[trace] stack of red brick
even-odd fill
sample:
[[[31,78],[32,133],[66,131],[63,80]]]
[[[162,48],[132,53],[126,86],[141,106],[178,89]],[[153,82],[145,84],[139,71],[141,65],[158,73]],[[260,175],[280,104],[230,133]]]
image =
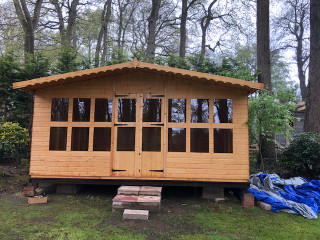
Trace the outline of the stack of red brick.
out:
[[[30,204],[43,203],[47,203],[48,199],[48,197],[46,196],[44,196],[44,192],[43,189],[39,188],[35,188],[35,186],[27,186],[29,187],[24,187],[24,196],[27,197],[28,197],[28,203]]]

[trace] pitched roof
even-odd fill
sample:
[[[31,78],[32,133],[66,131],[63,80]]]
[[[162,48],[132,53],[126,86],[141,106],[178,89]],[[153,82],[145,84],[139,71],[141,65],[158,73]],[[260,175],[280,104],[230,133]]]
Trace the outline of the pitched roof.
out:
[[[247,90],[249,94],[259,89],[264,89],[264,84],[248,81],[227,77],[181,69],[159,65],[142,62],[139,62],[136,58],[131,62],[124,63],[96,68],[73,72],[62,74],[30,80],[13,83],[13,88],[18,89],[20,88],[24,90],[32,92],[37,89],[45,88],[64,84],[88,80],[94,79],[139,69],[146,71],[157,72],[170,75],[174,75],[179,76],[185,79],[195,80],[195,81],[199,80],[213,82],[219,85],[223,85]]]

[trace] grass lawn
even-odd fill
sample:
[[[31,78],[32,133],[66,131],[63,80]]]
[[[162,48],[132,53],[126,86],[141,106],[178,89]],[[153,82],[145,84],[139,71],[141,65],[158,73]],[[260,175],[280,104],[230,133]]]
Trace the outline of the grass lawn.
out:
[[[320,220],[308,220],[299,215],[283,213],[275,213],[263,210],[257,207],[245,209],[241,206],[240,201],[235,197],[229,194],[227,202],[217,204],[212,201],[201,199],[200,194],[201,189],[189,188],[164,188],[161,213],[151,213],[148,221],[123,220],[121,213],[113,213],[111,208],[112,200],[116,193],[117,187],[104,186],[86,187],[78,195],[59,195],[54,193],[52,186],[45,186],[49,196],[49,204],[27,205],[27,199],[21,196],[22,186],[19,187],[20,193],[0,193],[0,239],[104,239],[236,239],[320,239]],[[7,181],[0,178],[0,187]]]

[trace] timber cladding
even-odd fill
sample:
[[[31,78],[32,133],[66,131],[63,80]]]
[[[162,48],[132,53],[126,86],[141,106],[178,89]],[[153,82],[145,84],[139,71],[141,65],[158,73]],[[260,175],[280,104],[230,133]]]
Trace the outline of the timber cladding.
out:
[[[231,87],[226,87],[212,83],[187,80],[178,76],[139,70],[136,70],[96,79],[66,84],[36,90],[35,95],[31,155],[30,174],[32,178],[51,178],[134,179],[148,179],[202,181],[245,182],[249,179],[249,150],[248,127],[246,123],[248,119],[248,91]],[[214,99],[232,99],[232,123],[217,123],[214,119]],[[214,130],[228,129],[231,135],[232,148],[231,152],[219,153],[214,152]],[[110,151],[94,151],[94,136],[95,128],[110,128]],[[95,122],[95,109],[96,99],[110,99],[112,116],[110,122]],[[67,121],[51,121],[53,99],[69,99]],[[168,120],[169,110],[169,103],[173,99],[183,99],[185,103],[185,118],[181,121],[176,122]],[[66,139],[65,150],[49,150],[50,134],[52,128],[66,129]],[[153,99],[158,101],[159,110],[158,119],[153,122],[147,122],[143,120],[145,99]],[[186,141],[180,151],[168,151],[168,133],[180,128]],[[73,117],[74,105],[79,103],[73,99],[91,99],[85,103],[90,112],[88,121],[74,121]],[[135,101],[135,121],[119,122],[120,102],[125,103]],[[199,99],[207,101],[202,106],[202,111],[207,111],[207,121],[198,122],[192,119],[192,103]],[[88,131],[88,136],[78,133],[78,142],[87,139],[87,150],[82,151],[72,150],[72,136],[76,136],[78,127]],[[134,134],[133,149],[118,150],[122,141],[118,138],[133,138]],[[152,152],[153,145],[143,140],[143,136],[159,136],[156,142],[160,142],[160,148]],[[206,133],[203,138],[209,139],[202,144],[208,145],[208,149],[204,146],[202,151],[198,152],[191,149],[203,146],[192,142],[202,142],[202,132]],[[197,138],[192,140],[192,131]],[[152,150],[143,151],[143,148]]]

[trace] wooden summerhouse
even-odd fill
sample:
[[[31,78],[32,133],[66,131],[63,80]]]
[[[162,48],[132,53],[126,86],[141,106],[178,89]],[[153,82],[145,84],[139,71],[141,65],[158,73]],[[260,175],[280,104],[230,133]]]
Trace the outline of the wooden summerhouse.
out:
[[[225,77],[140,62],[135,59],[131,62],[58,75],[14,83],[14,89],[22,89],[34,93],[34,106],[31,151],[30,175],[33,182],[41,182],[45,181],[107,183],[121,180],[126,182],[141,181],[173,184],[178,183],[246,183],[249,177],[249,142],[247,121],[248,117],[248,95],[257,90],[263,88],[263,84]]]

